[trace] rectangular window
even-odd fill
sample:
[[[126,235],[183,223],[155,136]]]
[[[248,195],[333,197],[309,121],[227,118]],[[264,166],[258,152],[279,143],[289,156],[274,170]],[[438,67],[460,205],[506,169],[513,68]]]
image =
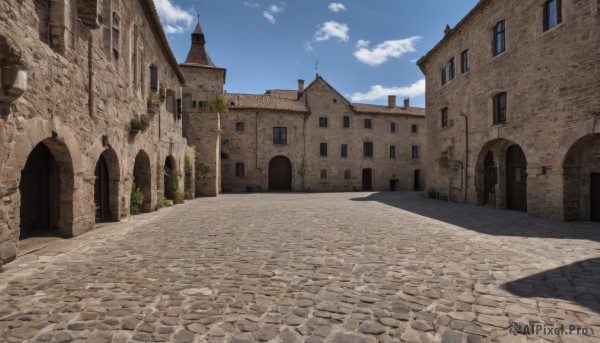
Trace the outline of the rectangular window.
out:
[[[236,122],[236,131],[243,131],[245,130],[245,126],[244,122]]]
[[[206,109],[208,108],[207,101],[198,101],[198,107],[201,109]]]
[[[327,127],[328,125],[328,118],[326,117],[319,117],[319,127]]]
[[[150,68],[150,89],[154,91],[157,91],[158,89],[158,75],[157,68],[155,65],[151,65]]]
[[[392,122],[390,126],[390,130],[392,133],[396,132],[396,123],[394,122]]]
[[[390,146],[390,158],[396,158],[396,147],[394,146]]]
[[[448,108],[446,107],[441,110],[441,127],[447,127],[448,125]]]
[[[364,142],[363,147],[364,153],[364,157],[373,157],[373,143],[371,142]]]
[[[412,148],[412,158],[414,159],[418,159],[419,157],[419,146],[417,145],[413,145]]]
[[[448,63],[448,77],[449,81],[454,80],[455,76],[455,59],[453,58],[451,58]]]
[[[550,0],[545,3],[544,8],[544,20],[543,27],[544,31],[545,31],[554,27],[562,22],[562,5],[561,0]]]
[[[320,143],[320,156],[325,157],[327,156],[327,143]]]
[[[237,162],[235,166],[235,173],[236,177],[244,177],[244,163]]]
[[[493,49],[494,56],[499,54],[505,51],[506,47],[505,34],[505,21],[499,21],[494,28],[494,32]]]
[[[274,127],[273,130],[273,136],[274,144],[278,144],[283,145],[287,144],[287,128],[285,127]]]
[[[365,119],[364,123],[364,127],[370,129],[372,128],[372,123],[371,119]]]
[[[442,68],[441,71],[441,84],[442,86],[446,84],[447,83],[446,76],[446,68]]]
[[[341,157],[346,158],[348,157],[348,145],[346,144],[342,144],[341,147]]]
[[[461,73],[463,73],[463,74],[469,71],[470,69],[469,55],[469,51],[467,50],[466,50],[461,53]]]
[[[348,116],[344,116],[343,119],[343,127],[345,128],[349,128],[350,126],[350,117]]]
[[[493,97],[493,124],[506,123],[507,99],[507,94],[504,92],[502,92]]]
[[[196,108],[197,106],[197,102],[196,101],[192,101],[192,108]]]
[[[411,132],[413,133],[417,133],[418,131],[418,125],[416,124],[412,124],[411,127]]]

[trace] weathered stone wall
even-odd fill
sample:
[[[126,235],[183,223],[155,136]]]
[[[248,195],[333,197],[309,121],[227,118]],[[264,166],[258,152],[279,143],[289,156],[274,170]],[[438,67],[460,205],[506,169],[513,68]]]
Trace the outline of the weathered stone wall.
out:
[[[600,116],[600,85],[598,78],[600,67],[600,14],[597,0],[562,1],[562,23],[544,33],[543,27],[543,1],[490,1],[467,22],[448,35],[446,40],[421,63],[427,78],[427,194],[455,201],[466,202],[472,204],[483,204],[483,161],[488,150],[494,150],[495,166],[500,177],[493,207],[506,208],[506,180],[501,178],[506,172],[506,151],[510,145],[517,144],[523,149],[527,160],[527,205],[529,214],[556,219],[565,219],[564,193],[570,192],[565,183],[563,164],[569,150],[577,140],[600,131],[598,120]],[[492,28],[501,20],[506,20],[506,51],[496,56],[492,52]],[[493,97],[500,92],[507,92],[507,121],[500,124],[493,124]],[[453,56],[456,62],[456,79],[442,86],[440,71]],[[460,65],[461,52],[469,48],[471,67],[469,73],[461,74]],[[449,108],[449,127],[441,128],[440,111],[445,107]],[[460,113],[468,116],[468,163],[465,154],[465,120]],[[583,209],[579,218],[589,220]]]
[[[111,188],[119,191],[110,193],[112,216],[117,219],[128,216],[132,177],[136,155],[142,150],[149,156],[152,203],[147,208],[153,208],[162,187],[161,169],[166,157],[171,154],[176,161],[180,174],[187,145],[181,134],[181,121],[176,114],[176,99],[181,97],[181,81],[167,57],[170,53],[158,41],[159,34],[151,27],[159,23],[151,17],[152,10],[139,1],[112,1],[112,9],[120,20],[116,25],[120,33],[109,36],[113,46],[107,47],[106,25],[111,12],[107,10],[108,1],[101,1],[97,11],[102,16],[99,28],[93,29],[83,24],[78,17],[76,6],[70,1],[52,1],[50,11],[50,44],[45,43],[40,35],[40,19],[33,0],[21,1],[8,0],[0,2],[0,37],[6,44],[0,44],[0,57],[21,53],[15,58],[27,77],[27,91],[14,102],[1,97],[0,134],[0,265],[15,258],[20,229],[20,186],[21,174],[30,152],[42,141],[48,146],[57,161],[60,172],[60,195],[59,234],[66,236],[77,236],[94,228],[95,218],[94,192],[95,166],[101,154],[111,155],[109,166]],[[134,116],[148,113],[146,100],[150,93],[150,65],[156,66],[158,73],[158,92],[162,99],[159,107],[152,116],[148,129],[136,135],[130,134],[130,121]],[[182,190],[183,182],[182,176],[178,182]]]

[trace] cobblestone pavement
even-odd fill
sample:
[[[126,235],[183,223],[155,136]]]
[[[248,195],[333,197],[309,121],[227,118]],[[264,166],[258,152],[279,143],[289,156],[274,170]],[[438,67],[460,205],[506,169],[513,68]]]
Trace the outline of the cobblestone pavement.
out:
[[[427,200],[414,193],[344,193],[340,194],[242,194],[190,201],[183,205],[140,216],[129,221],[111,224],[77,238],[66,240],[24,256],[5,266],[0,275],[0,342],[9,342],[232,342],[337,343],[404,342],[514,342],[529,341],[600,342],[600,225],[592,223],[563,223],[529,218],[526,214]],[[510,323],[577,326],[589,335],[512,335],[507,328]]]

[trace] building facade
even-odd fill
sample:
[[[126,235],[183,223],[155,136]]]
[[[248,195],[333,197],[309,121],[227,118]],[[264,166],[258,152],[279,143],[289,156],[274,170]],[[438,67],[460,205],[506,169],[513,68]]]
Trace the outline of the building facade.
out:
[[[418,64],[426,76],[426,122],[427,128],[426,153],[427,177],[426,192],[429,196],[452,201],[528,212],[534,216],[563,220],[600,220],[600,59],[600,2],[591,0],[570,1],[550,0],[520,1],[482,0],[454,29],[447,28],[445,36]]]
[[[357,104],[351,103],[321,77],[317,77],[309,86],[304,89],[304,80],[298,81],[298,90],[272,90],[260,95],[238,94],[226,94],[229,112],[221,118],[222,142],[222,191],[265,191],[269,190],[326,192],[331,191],[405,191],[420,190],[422,182],[421,155],[425,131],[423,109],[410,107],[407,99],[403,106],[396,106],[396,97],[390,97],[388,106]]]
[[[151,0],[127,1],[112,0],[64,1],[4,0],[0,6],[0,76],[2,87],[0,94],[0,226],[0,265],[15,258],[20,240],[27,237],[41,235],[77,236],[93,229],[97,222],[121,220],[137,210],[144,212],[152,211],[162,197],[179,198],[184,187],[184,164],[193,163],[195,151],[182,136],[181,114],[179,108],[184,77],[171,51]],[[131,196],[134,182],[137,193],[142,194],[132,208]]]

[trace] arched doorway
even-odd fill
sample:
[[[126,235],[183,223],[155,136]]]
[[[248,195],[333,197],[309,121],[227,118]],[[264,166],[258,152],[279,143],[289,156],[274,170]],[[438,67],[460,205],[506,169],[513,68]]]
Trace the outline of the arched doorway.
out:
[[[151,167],[149,155],[144,150],[140,150],[136,156],[135,161],[133,175],[134,177],[132,187],[139,189],[143,196],[142,205],[138,208],[132,210],[132,213],[141,212],[147,213],[152,211],[151,173]]]
[[[372,191],[373,187],[372,186],[372,169],[370,168],[366,168],[362,170],[362,190],[365,191]]]
[[[164,184],[164,197],[170,200],[174,200],[178,188],[177,179],[177,175],[176,162],[173,156],[170,155],[165,159],[163,180]]]
[[[72,162],[68,148],[62,143],[54,139],[46,139],[38,144],[31,152],[21,173],[19,188],[21,197],[20,214],[20,239],[37,236],[58,235],[67,237],[72,235],[74,179]]]
[[[498,181],[497,178],[497,169],[494,160],[494,155],[492,151],[488,151],[485,158],[484,165],[484,205],[496,205],[496,193],[495,189]]]
[[[527,212],[527,174],[526,170],[527,164],[526,158],[521,148],[517,145],[513,145],[508,148],[506,155],[507,201],[507,209]]]
[[[114,150],[108,148],[100,156],[96,164],[95,171],[94,196],[95,210],[95,220],[97,223],[102,222],[115,221],[119,221],[119,183],[120,177],[118,159]]]
[[[270,160],[269,167],[268,182],[270,191],[288,191],[292,190],[292,166],[291,162],[287,157],[283,156],[277,156]]]
[[[563,162],[564,216],[564,220],[588,220],[600,222],[600,164],[597,157],[600,156],[600,134],[591,134],[581,138],[574,143],[566,154]]]

